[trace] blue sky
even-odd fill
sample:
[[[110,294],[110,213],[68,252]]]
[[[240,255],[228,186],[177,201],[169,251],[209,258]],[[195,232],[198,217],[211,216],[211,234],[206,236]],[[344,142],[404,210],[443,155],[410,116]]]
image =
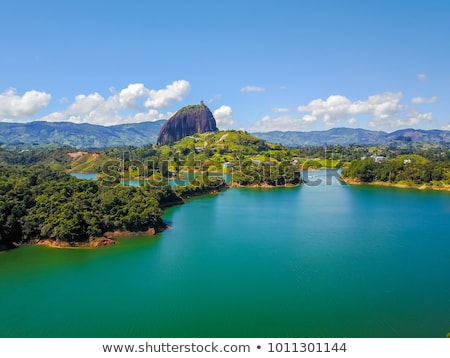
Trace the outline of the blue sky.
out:
[[[442,1],[369,1],[339,0],[191,1],[112,0],[108,1],[47,1],[1,0],[0,9],[0,121],[25,122],[34,120],[63,121],[109,125],[167,118],[184,105],[205,102],[213,112],[221,129],[231,128],[255,131],[284,130],[318,130],[336,127],[353,127],[390,131],[401,128],[450,129],[450,3]]]

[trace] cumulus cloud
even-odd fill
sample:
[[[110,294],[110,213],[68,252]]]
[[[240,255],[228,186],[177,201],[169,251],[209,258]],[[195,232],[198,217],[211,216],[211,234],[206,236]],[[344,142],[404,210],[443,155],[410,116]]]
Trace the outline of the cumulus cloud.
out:
[[[411,99],[411,102],[415,104],[429,104],[436,103],[438,99],[436,96],[434,96],[430,98],[419,97],[415,97]]]
[[[442,130],[445,130],[450,131],[450,122],[448,125],[441,127]]]
[[[240,89],[240,92],[261,92],[265,91],[265,88],[263,87],[256,86],[252,86],[248,85],[250,86],[246,86]]]
[[[422,73],[423,74],[418,74],[418,80],[423,81],[427,80],[427,75]]]
[[[309,120],[315,121],[317,119],[312,117],[304,118],[308,116],[304,116],[303,118],[297,118],[293,116],[289,115],[284,115],[280,116],[273,117],[269,116],[266,116],[259,120],[255,122],[250,131],[255,132],[278,131],[294,131],[305,130],[309,127],[311,123]]]
[[[310,112],[310,114],[318,119],[323,119],[324,123],[334,124],[342,119],[346,119],[350,115],[372,114],[377,117],[383,117],[395,114],[402,111],[402,106],[400,105],[401,93],[385,93],[371,96],[370,95],[366,101],[361,101],[361,100],[353,102],[345,96],[337,95],[329,96],[326,100],[318,99],[311,101],[307,106],[300,106],[297,108],[298,112]]]
[[[221,129],[226,129],[231,127],[235,122],[233,119],[233,112],[231,107],[226,105],[222,105],[222,106],[215,110],[213,113],[217,123],[217,126]]]
[[[272,108],[272,112],[277,113],[289,112],[289,108],[279,107],[274,107],[276,108]]]
[[[145,102],[144,106],[147,108],[165,108],[169,107],[174,100],[181,101],[186,94],[190,92],[190,82],[183,80],[178,80],[169,85],[165,89],[155,90],[149,90],[149,98]]]
[[[51,99],[51,95],[47,93],[34,90],[25,92],[22,96],[18,95],[16,89],[10,89],[0,94],[0,120],[13,120],[34,115],[40,110],[48,106]]]
[[[433,118],[431,112],[425,113],[420,113],[412,109],[402,116],[395,116],[383,118],[384,117],[375,117],[368,122],[369,126],[375,129],[390,129],[392,130],[402,128],[411,127],[415,127],[420,124],[424,122],[431,122]]]
[[[162,119],[170,117],[170,113],[160,113],[159,109],[169,107],[175,99],[179,101],[190,91],[190,83],[184,80],[180,80],[168,85],[163,89],[156,90],[147,88],[141,83],[132,84],[116,93],[113,89],[111,96],[105,98],[97,92],[88,95],[82,94],[76,96],[73,102],[64,110],[60,112],[54,112],[42,118],[42,120],[49,121],[68,121],[76,123],[87,123],[105,125],[110,125],[126,123],[132,123]]]
[[[285,116],[273,117],[267,116],[256,122],[255,126],[260,130],[300,130],[309,128],[314,125],[321,124],[326,128],[334,127],[342,124],[343,121],[350,125],[354,125],[362,119],[366,121],[370,127],[380,129],[395,129],[407,126],[414,126],[427,121],[432,121],[432,113],[421,113],[411,106],[402,104],[401,101],[403,96],[401,92],[396,93],[389,92],[370,96],[364,100],[353,101],[346,97],[341,95],[334,95],[330,96],[326,99],[316,99],[305,105],[298,106],[296,111],[300,113],[299,119],[293,116]]]

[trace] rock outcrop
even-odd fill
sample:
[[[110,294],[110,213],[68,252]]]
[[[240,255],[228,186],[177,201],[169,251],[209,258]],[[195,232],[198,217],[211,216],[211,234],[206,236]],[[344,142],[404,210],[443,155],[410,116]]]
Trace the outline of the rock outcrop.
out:
[[[183,138],[197,133],[205,133],[218,131],[215,119],[208,107],[202,102],[197,105],[192,105],[184,107],[175,113],[163,126],[160,131],[157,141],[157,145],[164,145],[173,143]]]

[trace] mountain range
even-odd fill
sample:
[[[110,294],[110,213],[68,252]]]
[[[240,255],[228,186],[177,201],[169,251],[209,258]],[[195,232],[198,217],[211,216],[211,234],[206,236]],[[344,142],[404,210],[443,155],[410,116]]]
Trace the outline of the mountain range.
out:
[[[375,131],[363,129],[345,128],[333,128],[328,130],[303,132],[297,131],[279,131],[252,133],[255,136],[273,143],[279,143],[288,146],[311,146],[334,145],[348,145],[352,144],[365,145],[379,145],[392,143],[397,141],[406,142],[419,142],[437,145],[441,145],[450,144],[450,131],[439,130],[407,129],[398,130],[390,133],[381,131]]]
[[[26,123],[0,123],[0,147],[11,148],[48,145],[59,146],[63,145],[72,147],[90,149],[117,146],[140,146],[157,142],[158,135],[166,120],[160,120],[153,122],[148,122],[110,126],[104,126],[88,124],[76,124],[69,122],[48,122],[38,121]],[[368,145],[386,144],[397,141],[408,142],[421,142],[431,144],[450,144],[450,131],[438,130],[404,129],[389,133],[381,131],[375,131],[363,129],[341,128],[334,128],[329,130],[304,132],[294,131],[284,131],[260,132],[251,134],[272,143],[278,143],[288,146],[335,145],[347,145],[351,144]]]
[[[0,146],[8,148],[12,148],[31,145],[38,146],[45,145],[68,146],[76,148],[101,148],[117,146],[140,146],[156,142],[160,130],[166,120],[158,120],[160,121],[118,125],[112,126],[104,126],[89,124],[76,124],[69,122],[50,122],[38,121],[26,123],[0,123]]]

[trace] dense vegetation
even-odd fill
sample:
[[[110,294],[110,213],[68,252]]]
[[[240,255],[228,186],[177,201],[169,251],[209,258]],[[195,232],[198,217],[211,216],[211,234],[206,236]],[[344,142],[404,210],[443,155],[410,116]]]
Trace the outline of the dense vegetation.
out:
[[[184,192],[175,192],[168,185],[135,187],[118,184],[114,185],[101,181],[79,180],[61,171],[55,171],[46,166],[22,166],[0,165],[0,248],[10,248],[16,244],[45,239],[59,240],[69,242],[86,242],[94,238],[100,237],[109,231],[143,231],[152,228],[158,231],[164,227],[161,217],[162,212],[161,207],[182,202],[182,197],[220,189],[224,185],[219,177],[213,182],[207,181],[196,187],[187,186]]]
[[[105,153],[116,160],[116,167],[124,163],[125,171],[123,175],[135,178],[150,178],[154,180],[171,177],[179,177],[189,173],[233,173],[233,183],[240,185],[276,185],[297,184],[301,182],[299,171],[298,150],[285,148],[284,146],[271,144],[242,131],[224,131],[220,132],[189,136],[170,146],[166,145],[158,147],[149,146],[131,149],[124,153],[122,148],[113,148]],[[112,176],[111,169],[114,159],[108,164],[110,169],[102,171]]]
[[[96,182],[79,180],[61,172],[56,172],[47,167],[16,168],[3,166],[1,170],[0,203],[0,242],[9,247],[13,242],[24,242],[37,239],[57,239],[65,241],[86,241],[92,237],[97,237],[110,230],[140,230],[161,225],[160,218],[161,213],[154,195],[145,188],[138,188],[121,186],[105,187]]]
[[[381,156],[376,160],[371,157],[352,161],[350,166],[342,172],[343,176],[349,178],[365,183],[378,182],[382,182],[398,184],[417,185],[427,184],[433,186],[441,186],[450,184],[450,151],[446,153],[434,154],[430,153],[414,154],[407,154],[393,155],[389,158]]]

